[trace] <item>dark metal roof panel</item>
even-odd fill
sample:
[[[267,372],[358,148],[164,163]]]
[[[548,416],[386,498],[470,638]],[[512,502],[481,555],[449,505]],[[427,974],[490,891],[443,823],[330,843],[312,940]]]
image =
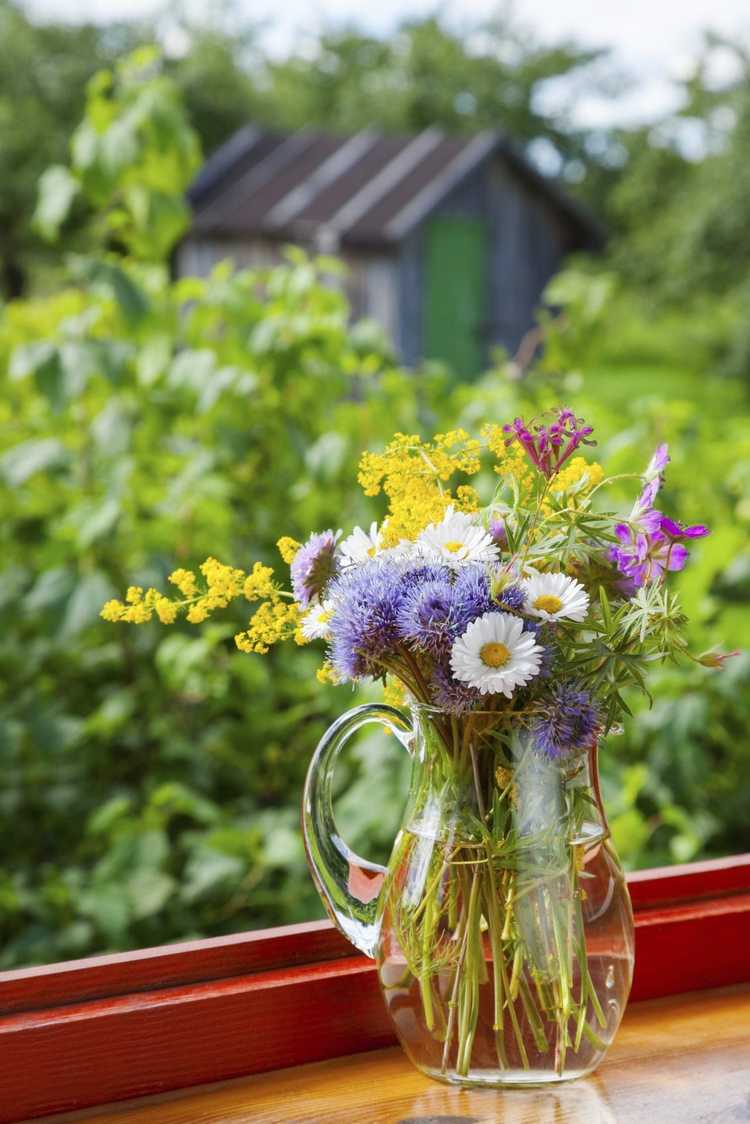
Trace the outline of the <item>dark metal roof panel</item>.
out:
[[[294,188],[303,182],[342,145],[344,139],[325,134],[308,134],[308,143],[301,145],[295,157],[271,179],[258,187],[251,195],[239,201],[227,212],[226,219],[233,229],[240,231],[261,231],[264,227],[264,220],[271,210]]]
[[[250,167],[254,166],[266,157],[272,149],[284,139],[281,134],[273,132],[264,132],[253,126],[247,126],[237,131],[207,159],[198,175],[191,185],[188,194],[191,203],[198,208],[205,206],[228,185],[234,184]]]
[[[388,163],[407,146],[412,138],[382,135],[374,138],[372,145],[346,173],[331,183],[310,201],[309,205],[297,216],[298,223],[325,224],[363,187]]]
[[[203,198],[193,199],[194,217],[194,229],[206,233],[228,229],[231,233],[231,225],[227,223],[227,216],[234,207],[251,197],[258,186],[273,178],[294,154],[290,149],[290,138],[286,135],[275,133],[264,133],[255,147],[245,152],[232,169],[224,172],[219,180],[205,193]]]
[[[489,132],[466,136],[447,136],[432,128],[416,136],[379,135],[368,131],[347,138],[310,130],[289,135],[247,127],[239,132],[210,158],[189,192],[194,211],[194,232],[205,234],[237,235],[260,234],[271,237],[313,237],[319,229],[352,244],[395,244],[410,233],[457,184],[493,155],[502,157],[531,190],[539,191],[570,224],[574,243],[581,245],[601,245],[602,231],[594,218],[558,185],[540,174],[522,153],[500,134]]]
[[[445,136],[427,152],[413,168],[398,180],[386,194],[344,234],[345,240],[353,242],[366,242],[382,239],[389,223],[404,207],[454,160],[471,142],[472,137],[449,137]]]

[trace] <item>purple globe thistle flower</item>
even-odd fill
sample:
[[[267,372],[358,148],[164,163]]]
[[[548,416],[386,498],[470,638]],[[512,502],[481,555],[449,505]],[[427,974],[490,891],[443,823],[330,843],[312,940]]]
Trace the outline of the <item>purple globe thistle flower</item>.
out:
[[[595,736],[599,722],[598,710],[589,693],[572,683],[561,682],[554,685],[531,726],[531,735],[537,749],[551,760],[560,759],[588,746]]]
[[[331,530],[327,530],[320,533],[314,533],[297,552],[290,566],[292,587],[295,598],[303,607],[307,607],[314,599],[320,595],[335,573],[336,567],[334,554],[337,535]]]
[[[331,648],[331,661],[340,678],[357,679],[370,675],[380,675],[383,670],[382,662],[396,647],[401,639],[398,623],[399,612],[404,598],[403,576],[398,566],[392,563],[374,560],[357,567],[350,568],[334,580],[327,594],[334,607],[330,625],[332,637]]]
[[[482,698],[481,694],[477,689],[454,678],[449,666],[442,664],[437,664],[434,670],[432,682],[434,700],[436,705],[449,713],[457,715],[465,714],[475,708]]]
[[[453,586],[447,578],[409,583],[398,616],[398,627],[402,636],[419,648],[435,656],[443,654],[450,645],[455,634],[456,620]]]
[[[423,567],[426,580],[416,581],[413,570],[407,577],[404,595],[398,619],[401,635],[420,649],[438,657],[445,654],[455,638],[463,633],[471,622],[491,608],[491,601],[489,579],[483,567],[478,564],[464,567],[453,582],[451,572],[447,567]]]
[[[558,412],[556,420],[549,425],[532,424],[528,427],[521,417],[515,419],[513,423],[504,425],[503,430],[508,436],[505,443],[507,447],[517,441],[522,447],[533,464],[548,478],[556,474],[565,462],[581,444],[592,445],[597,443],[590,438],[593,428],[585,425],[583,419],[576,418],[574,412],[567,408],[561,408]]]
[[[436,581],[447,581],[451,579],[452,572],[449,567],[434,563],[421,563],[413,568],[402,569],[404,589],[412,589],[424,583]]]
[[[490,579],[485,567],[478,563],[474,563],[462,567],[459,571],[454,584],[454,595],[457,615],[460,621],[460,635],[476,618],[493,609],[493,604]]]
[[[503,608],[512,612],[519,612],[523,609],[526,599],[526,593],[520,585],[512,584],[507,586],[498,592],[495,599]]]

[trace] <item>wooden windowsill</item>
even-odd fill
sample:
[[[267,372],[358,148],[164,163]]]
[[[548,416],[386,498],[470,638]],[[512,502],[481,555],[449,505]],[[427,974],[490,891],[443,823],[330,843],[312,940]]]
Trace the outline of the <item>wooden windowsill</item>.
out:
[[[529,1124],[539,1121],[561,1124],[688,1124],[699,1121],[721,1124],[734,1120],[750,1120],[750,988],[749,984],[631,1004],[627,1011],[615,1043],[597,1072],[587,1079],[551,1088],[506,1091],[466,1090],[440,1085],[417,1072],[397,1047],[287,1069],[86,1112],[45,1118],[48,1124],[87,1120],[103,1124],[314,1124],[427,1124],[437,1119],[462,1124]]]

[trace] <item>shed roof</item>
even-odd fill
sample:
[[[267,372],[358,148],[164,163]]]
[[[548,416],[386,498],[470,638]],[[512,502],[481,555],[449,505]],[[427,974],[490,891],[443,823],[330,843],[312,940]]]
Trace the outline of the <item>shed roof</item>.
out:
[[[347,137],[309,129],[289,134],[248,126],[238,131],[209,158],[188,193],[194,210],[194,233],[231,238],[254,236],[313,239],[326,246],[395,244],[410,233],[461,181],[492,156],[500,156],[530,191],[543,196],[571,227],[576,246],[594,247],[602,243],[604,233],[596,220],[555,182],[540,174],[520,151],[500,132],[488,130],[474,135],[449,135],[434,127],[412,136],[385,134],[368,129]]]

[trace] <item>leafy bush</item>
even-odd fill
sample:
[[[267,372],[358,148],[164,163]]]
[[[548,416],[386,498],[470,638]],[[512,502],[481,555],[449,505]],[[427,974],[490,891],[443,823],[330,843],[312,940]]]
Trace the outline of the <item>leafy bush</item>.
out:
[[[274,566],[278,535],[377,517],[352,483],[359,453],[393,434],[506,418],[566,400],[609,437],[605,453],[625,471],[640,470],[657,438],[674,441],[669,486],[673,515],[701,513],[714,529],[679,582],[698,645],[738,642],[748,624],[750,484],[747,401],[736,384],[660,365],[641,370],[616,364],[605,346],[617,334],[608,293],[569,299],[564,321],[547,326],[547,352],[537,371],[520,381],[494,370],[478,385],[449,392],[441,371],[401,372],[371,324],[350,325],[345,301],[330,279],[339,266],[294,252],[276,269],[236,273],[222,265],[208,279],[171,280],[165,258],[182,220],[181,190],[193,164],[194,137],[151,58],[141,56],[114,77],[93,83],[83,135],[89,156],[46,182],[40,212],[60,222],[75,196],[94,208],[87,255],[71,260],[52,295],[0,308],[0,558],[0,764],[4,779],[0,799],[6,830],[0,879],[0,965],[10,966],[295,920],[321,913],[302,858],[297,808],[306,764],[320,733],[353,699],[315,681],[316,655],[304,649],[258,658],[236,653],[230,636],[245,622],[232,614],[208,627],[118,629],[98,619],[100,605],[130,582],[161,585],[175,565],[192,565],[207,554],[240,564],[257,557]],[[723,676],[669,671],[659,680],[655,710],[634,720],[605,756],[613,828],[627,860],[639,864],[749,847],[739,779],[746,774],[750,666],[738,660]],[[374,859],[386,855],[405,791],[406,755],[374,734],[356,745],[342,780],[341,827],[349,840]],[[92,189],[87,162],[109,159],[105,190]],[[133,163],[124,161],[111,133],[126,136]],[[69,190],[51,206],[64,179]]]
[[[5,822],[12,822],[0,877],[2,963],[12,964],[304,916],[313,909],[314,894],[303,871],[296,807],[309,750],[340,705],[315,681],[313,656],[277,657],[270,663],[240,657],[230,637],[242,618],[203,631],[132,636],[107,626],[97,617],[102,602],[127,580],[162,581],[176,561],[190,563],[201,555],[278,560],[274,545],[281,525],[301,534],[306,526],[333,523],[356,501],[350,487],[360,449],[399,427],[418,426],[419,399],[412,378],[394,368],[386,346],[368,324],[349,326],[345,299],[319,279],[339,266],[291,251],[287,263],[271,270],[236,273],[222,266],[209,278],[170,281],[166,263],[138,260],[169,244],[178,209],[164,193],[169,180],[138,180],[161,206],[145,205],[132,191],[133,165],[123,166],[116,146],[108,189],[98,199],[132,252],[129,257],[103,252],[71,262],[72,278],[47,299],[9,304],[0,319],[0,350],[4,375],[0,477],[3,544],[0,732]],[[102,128],[88,147],[107,154],[139,105],[131,151],[139,169],[165,163],[163,79],[148,67],[134,91],[130,67],[120,82],[95,82],[80,137]],[[131,220],[146,217],[158,237],[149,242]],[[437,374],[424,379],[425,396],[439,389]],[[177,133],[188,125],[173,113],[170,127]]]

